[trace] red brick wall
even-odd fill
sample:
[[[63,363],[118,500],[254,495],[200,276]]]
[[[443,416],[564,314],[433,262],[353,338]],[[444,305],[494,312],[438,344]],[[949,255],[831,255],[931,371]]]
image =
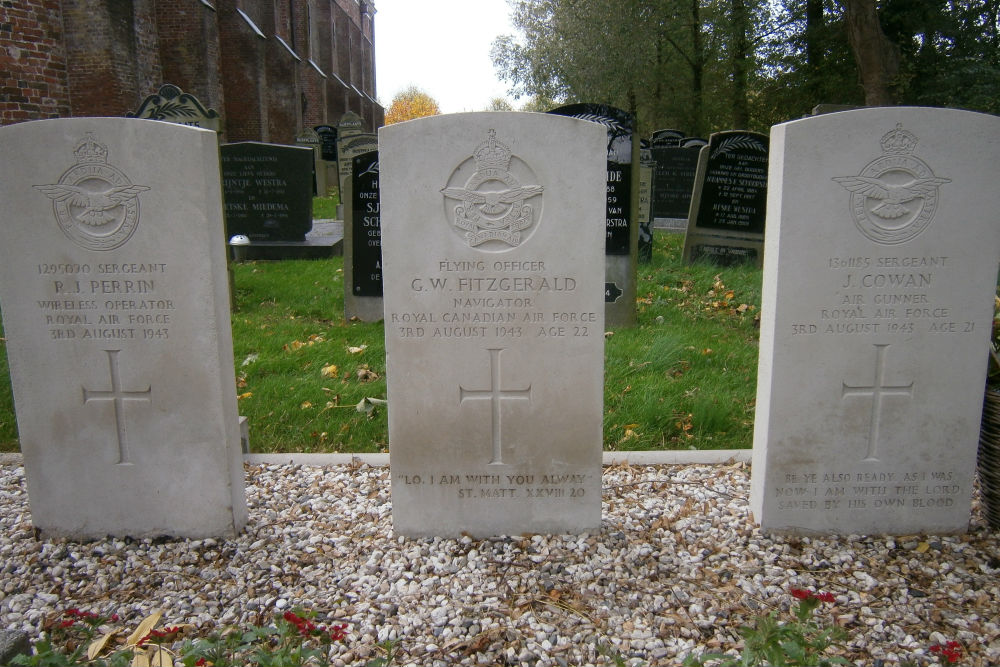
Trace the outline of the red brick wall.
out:
[[[374,64],[367,22],[361,27],[361,8],[357,0],[313,0],[319,42],[310,49],[305,0],[137,0],[0,0],[0,53],[0,124],[52,117],[79,116],[122,116],[137,109],[143,99],[156,92],[163,83],[172,83],[222,114],[227,141],[257,140],[290,143],[301,129],[320,124],[336,124],[348,109],[363,115],[368,130],[382,125],[383,110],[338,81],[335,76],[374,96]],[[240,5],[263,33],[261,38],[236,10]],[[307,60],[315,52],[323,77]],[[276,39],[279,34],[292,49],[294,55]]]
[[[212,108],[222,113],[225,103],[221,81],[219,31],[217,12],[196,0],[156,0],[156,22],[159,39],[159,51],[162,68],[163,83],[170,83],[195,96],[207,108]]]
[[[218,0],[217,6],[219,18],[220,39],[223,45],[220,61],[223,85],[226,91],[224,111],[220,110],[226,127],[227,137],[230,142],[245,141],[269,141],[267,130],[266,107],[263,103],[262,88],[266,82],[262,81],[264,69],[264,38],[259,37],[237,11],[235,0]]]
[[[161,79],[153,0],[62,0],[62,6],[71,114],[78,116],[122,116],[135,109],[146,96],[156,90]]]
[[[1,0],[0,5],[0,42],[6,48],[0,48],[0,125],[32,120],[68,116],[70,112],[66,73],[65,53],[63,48],[62,20],[59,0]]]

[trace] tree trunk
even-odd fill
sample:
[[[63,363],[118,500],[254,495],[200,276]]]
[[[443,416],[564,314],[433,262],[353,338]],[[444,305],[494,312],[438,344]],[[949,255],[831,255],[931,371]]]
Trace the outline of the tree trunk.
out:
[[[730,43],[731,55],[732,93],[732,123],[735,128],[746,129],[749,125],[749,107],[747,99],[748,77],[748,54],[750,50],[748,37],[749,25],[749,18],[745,0],[731,0],[731,39]]]
[[[899,71],[900,57],[899,47],[888,39],[881,28],[875,0],[844,0],[845,18],[849,41],[858,69],[865,96],[865,104],[869,106],[893,106],[896,102],[896,96],[893,87]]]
[[[691,64],[692,82],[691,90],[692,94],[692,116],[694,123],[693,136],[702,136],[705,132],[705,125],[703,115],[703,77],[705,57],[704,52],[704,41],[702,33],[702,25],[700,17],[700,0],[691,0],[691,25],[692,55],[690,59]]]

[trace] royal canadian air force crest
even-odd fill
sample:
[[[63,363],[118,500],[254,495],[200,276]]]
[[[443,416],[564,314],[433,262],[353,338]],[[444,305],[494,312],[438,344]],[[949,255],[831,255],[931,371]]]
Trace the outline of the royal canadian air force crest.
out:
[[[499,140],[494,129],[489,129],[487,138],[477,146],[470,160],[466,160],[454,173],[448,186],[442,189],[451,222],[470,247],[496,247],[500,249],[519,246],[536,221],[536,206],[527,202],[532,200],[540,207],[541,199],[533,200],[544,192],[541,185],[520,183],[522,177],[533,177],[530,167],[513,155],[510,148]],[[472,166],[470,161],[474,161],[474,171],[465,178]],[[521,178],[514,171],[519,171]]]
[[[92,133],[88,133],[73,150],[76,164],[69,168],[55,184],[33,186],[52,199],[54,214],[61,229],[70,239],[83,248],[100,251],[114,249],[124,244],[135,231],[139,220],[139,194],[151,188],[133,184],[123,172],[108,162],[108,148],[98,142]]]
[[[928,165],[913,154],[918,142],[917,137],[898,124],[895,129],[885,134],[881,139],[882,155],[864,167],[859,175],[832,178],[851,193],[851,213],[857,228],[867,237],[878,244],[893,245],[908,241],[924,231],[934,219],[938,204],[940,186],[949,183],[951,179],[935,176]]]

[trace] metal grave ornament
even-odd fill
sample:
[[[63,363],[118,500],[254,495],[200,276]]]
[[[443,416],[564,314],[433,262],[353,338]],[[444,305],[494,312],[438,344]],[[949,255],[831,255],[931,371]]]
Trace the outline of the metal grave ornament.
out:
[[[138,194],[151,188],[133,184],[123,172],[108,162],[108,148],[96,140],[92,133],[87,133],[74,149],[77,164],[68,169],[55,184],[33,186],[53,200],[53,211],[62,231],[76,244],[86,249],[101,251],[111,250],[125,244],[137,228],[139,218]]]
[[[859,231],[874,242],[884,245],[894,245],[906,242],[918,235],[929,226],[935,215],[938,203],[939,186],[951,182],[951,179],[936,177],[926,163],[912,154],[918,142],[917,137],[897,124],[896,128],[883,136],[881,140],[883,155],[865,166],[858,176],[836,177],[832,179],[851,192],[851,214]]]
[[[484,250],[502,250],[518,246],[526,237],[521,233],[535,225],[536,207],[527,202],[542,194],[544,188],[539,185],[521,185],[521,178],[534,180],[534,174],[528,165],[513,155],[510,147],[497,140],[495,129],[490,129],[486,140],[477,146],[471,158],[463,162],[453,173],[448,185],[441,190],[445,198],[446,213],[454,213],[453,224],[469,245]],[[471,169],[472,171],[462,186],[457,186]],[[542,213],[539,199],[537,214]],[[499,183],[506,189],[496,189]],[[460,203],[454,206],[455,199]]]

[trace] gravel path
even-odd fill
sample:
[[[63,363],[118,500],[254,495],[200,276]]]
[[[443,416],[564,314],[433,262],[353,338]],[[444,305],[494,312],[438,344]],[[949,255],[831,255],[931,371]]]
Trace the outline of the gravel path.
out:
[[[749,468],[736,465],[612,466],[604,471],[604,521],[599,535],[404,540],[393,536],[387,468],[366,466],[247,465],[250,523],[237,540],[169,540],[35,541],[31,525],[22,466],[0,464],[0,627],[38,632],[44,619],[71,607],[108,614],[118,613],[130,628],[156,607],[164,610],[164,624],[192,623],[204,627],[270,620],[271,612],[297,605],[316,609],[322,623],[348,623],[348,639],[339,646],[333,665],[359,665],[378,654],[377,642],[398,640],[398,665],[612,665],[598,646],[610,646],[630,665],[677,665],[690,652],[739,649],[738,627],[769,610],[786,611],[792,603],[791,587],[834,593],[837,602],[820,607],[820,620],[841,625],[850,635],[842,654],[857,664],[936,663],[929,646],[951,640],[962,643],[964,666],[1000,665],[1000,534],[985,528],[977,507],[970,532],[966,536],[826,539],[764,537],[750,523],[747,506]]]

